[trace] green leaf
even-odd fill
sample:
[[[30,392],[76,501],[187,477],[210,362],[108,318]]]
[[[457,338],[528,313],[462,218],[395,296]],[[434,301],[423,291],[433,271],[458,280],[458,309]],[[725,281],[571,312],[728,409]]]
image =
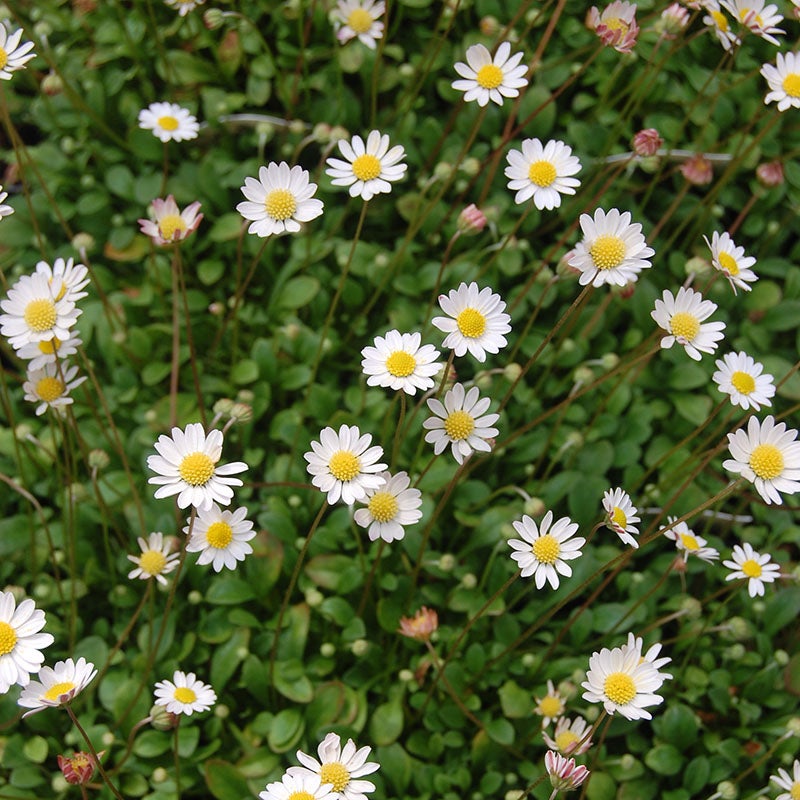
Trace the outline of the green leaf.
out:
[[[712,399],[706,395],[690,394],[675,394],[672,398],[676,410],[678,414],[693,425],[698,426],[707,419],[713,404]]]
[[[255,595],[251,586],[243,580],[235,577],[223,577],[215,580],[211,585],[206,595],[206,599],[210,603],[218,605],[235,605],[253,599]]]
[[[608,774],[602,773],[592,772],[588,779],[586,794],[588,800],[614,800],[616,793],[616,785],[614,781]]]
[[[303,663],[298,659],[276,661],[274,673],[274,685],[278,692],[292,701],[298,703],[310,703],[313,698],[314,690],[312,683],[304,673]]]
[[[305,724],[299,709],[289,708],[278,713],[275,717],[268,735],[268,745],[274,752],[283,753],[293,749],[301,739],[305,728]]]
[[[655,747],[646,754],[645,759],[645,764],[655,772],[661,775],[675,775],[681,770],[684,760],[682,754],[673,746],[669,744],[660,744]]]
[[[704,756],[698,756],[691,761],[686,768],[683,775],[683,786],[691,795],[695,795],[708,784],[710,775],[710,765],[708,759]]]
[[[215,648],[211,663],[210,681],[218,695],[233,675],[241,662],[249,654],[247,649],[250,637],[250,630],[241,628],[234,631],[231,637],[223,644]]]
[[[764,614],[764,632],[771,636],[790,623],[796,620],[800,614],[800,587],[795,586],[782,589],[773,596],[767,604]]]
[[[133,750],[136,755],[142,758],[147,759],[159,756],[171,749],[172,737],[169,733],[153,730],[146,730],[137,737],[134,744]]]
[[[532,700],[530,692],[522,688],[514,680],[507,680],[500,688],[498,692],[503,712],[506,717],[512,719],[526,718],[530,716],[532,705]]]
[[[513,744],[515,736],[515,730],[512,724],[505,719],[493,719],[487,723],[485,727],[487,733],[491,739],[499,744],[508,746]]]
[[[205,779],[208,789],[216,800],[242,800],[253,796],[247,782],[235,766],[222,760],[212,759],[205,762]]]
[[[23,751],[27,759],[36,764],[42,764],[46,760],[48,753],[48,745],[47,740],[40,736],[33,736],[24,743],[23,747]]]
[[[402,705],[398,700],[382,704],[375,709],[370,720],[370,736],[375,743],[380,746],[386,746],[395,742],[402,732],[404,722]]]
[[[293,310],[301,308],[309,304],[319,291],[320,287],[319,281],[315,278],[311,276],[298,276],[288,281],[280,292],[277,302],[280,307]]]
[[[692,711],[684,705],[676,704],[669,707],[661,716],[657,717],[653,724],[657,734],[669,744],[684,748],[695,742],[698,735],[698,720]]]
[[[234,365],[231,371],[231,379],[235,384],[240,385],[251,383],[257,380],[259,376],[259,371],[257,363],[250,359],[242,359]]]

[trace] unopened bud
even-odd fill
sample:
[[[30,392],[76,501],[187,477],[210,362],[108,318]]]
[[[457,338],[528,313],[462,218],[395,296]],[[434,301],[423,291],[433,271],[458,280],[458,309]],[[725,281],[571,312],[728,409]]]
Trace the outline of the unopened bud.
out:
[[[728,781],[722,781],[716,785],[716,790],[721,800],[735,800],[738,796],[738,789],[735,783]]]
[[[479,22],[479,28],[482,35],[490,38],[495,36],[500,31],[501,27],[497,18],[490,15],[488,15],[481,18]]]
[[[334,644],[329,642],[324,642],[320,647],[320,653],[323,657],[327,658],[331,658],[336,652],[336,648]]]
[[[684,162],[679,168],[684,177],[690,184],[700,186],[708,185],[713,180],[713,167],[710,161],[706,158],[704,154],[697,154]]]
[[[652,128],[648,128],[639,131],[633,136],[632,145],[635,154],[641,157],[648,157],[656,155],[657,151],[662,147],[664,141],[656,129]]]
[[[161,705],[156,704],[151,707],[149,716],[152,727],[160,731],[168,731],[174,729],[177,725],[179,721],[179,716],[171,712],[167,711],[166,707]]]
[[[784,171],[781,161],[773,161],[760,164],[756,170],[756,175],[758,180],[764,187],[773,188],[784,184]]]
[[[514,382],[517,381],[522,373],[522,366],[516,362],[511,362],[504,367],[503,370],[504,378],[510,382]]]
[[[364,639],[356,639],[351,645],[351,652],[357,657],[362,657],[368,652],[369,648],[369,642]]]
[[[543,516],[546,510],[546,506],[543,500],[538,497],[530,497],[523,505],[524,513],[531,517],[536,518]]]
[[[59,75],[53,72],[49,72],[41,81],[41,88],[44,94],[51,96],[59,95],[63,90],[63,81]]]
[[[210,8],[205,11],[203,15],[203,22],[206,28],[210,30],[216,30],[222,26],[224,19],[224,15],[222,10],[215,8]]]
[[[110,460],[109,456],[105,451],[98,449],[91,450],[88,455],[88,463],[91,469],[103,469],[109,466]]]
[[[229,398],[222,398],[215,402],[213,409],[214,415],[219,415],[223,417],[229,417],[234,406],[234,401]]]
[[[474,177],[480,173],[483,167],[483,165],[480,159],[473,157],[468,157],[461,163],[461,170],[469,176]]]
[[[475,235],[481,232],[487,224],[487,219],[484,213],[474,204],[470,204],[460,213],[457,225],[462,234],[469,235]]]
[[[247,422],[252,419],[253,413],[252,406],[245,403],[234,403],[230,411],[230,417],[240,422]]]

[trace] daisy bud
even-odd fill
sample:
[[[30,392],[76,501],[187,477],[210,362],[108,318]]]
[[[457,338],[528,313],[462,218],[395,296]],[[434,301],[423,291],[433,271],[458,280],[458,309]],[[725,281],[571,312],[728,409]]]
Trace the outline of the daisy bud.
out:
[[[59,95],[63,89],[63,81],[60,76],[50,71],[41,81],[41,88],[44,94],[51,96]]]
[[[685,267],[685,271],[687,275],[692,274],[703,275],[712,272],[712,264],[708,259],[697,256],[687,260]]]
[[[619,363],[620,359],[618,355],[610,352],[605,354],[601,358],[602,365],[604,369],[610,370],[615,368]]]
[[[759,165],[756,170],[756,175],[759,182],[763,186],[767,188],[773,188],[784,184],[784,173],[782,163],[777,161],[767,162]]]
[[[73,238],[71,244],[83,257],[85,253],[94,249],[96,242],[95,238],[91,234],[84,232],[78,232]]]
[[[685,28],[688,24],[690,16],[688,10],[675,1],[661,13],[661,20],[663,25],[665,38],[672,39]]]
[[[369,648],[369,642],[364,639],[356,639],[351,645],[351,651],[356,657],[360,657],[364,656],[367,652]]]
[[[537,518],[543,516],[546,510],[546,506],[543,500],[538,497],[531,497],[524,503],[523,510],[526,515]]]
[[[644,157],[654,156],[663,145],[664,141],[655,128],[648,128],[639,131],[634,136],[632,142],[633,149],[637,156]]]
[[[584,766],[577,766],[573,758],[568,759],[551,750],[545,755],[545,765],[553,788],[558,791],[570,791],[580,786],[590,774],[588,769]]]
[[[791,735],[800,737],[800,717],[793,717],[788,721],[786,725],[787,733],[791,734]]]
[[[215,8],[210,8],[203,13],[203,23],[208,30],[215,30],[220,28],[223,24],[224,18],[224,14],[222,10]]]
[[[453,570],[456,564],[456,559],[454,555],[449,553],[445,553],[439,558],[438,566],[442,571],[449,572]]]
[[[251,405],[244,403],[235,403],[230,411],[230,417],[239,422],[249,422],[252,418],[253,410]]]
[[[225,309],[224,304],[217,301],[210,303],[208,308],[208,312],[213,316],[221,316],[224,312]]]
[[[162,705],[153,705],[149,714],[152,727],[160,731],[168,731],[174,729],[180,720],[177,714],[167,711],[166,707]]]
[[[635,19],[636,5],[622,0],[615,0],[600,13],[597,7],[592,7],[587,15],[586,22],[587,27],[595,32],[604,45],[613,47],[617,52],[624,53],[631,52],[636,43],[639,29]]]
[[[696,154],[681,165],[680,170],[686,180],[692,185],[703,186],[709,184],[713,178],[713,170],[711,162],[702,154]]]
[[[215,415],[226,416],[230,416],[234,405],[234,401],[228,398],[222,398],[214,404],[213,409]]]
[[[68,757],[60,755],[57,756],[58,765],[64,777],[69,784],[87,784],[93,777],[96,767],[96,762],[94,758],[91,754],[84,752],[77,752]]]
[[[500,24],[497,18],[490,15],[482,17],[479,23],[479,27],[482,35],[488,37],[493,37],[497,35],[501,29]]]
[[[503,372],[505,379],[511,382],[518,380],[522,372],[522,368],[520,364],[513,362],[508,364],[503,368]]]
[[[487,219],[484,213],[473,203],[464,208],[458,217],[458,229],[462,234],[469,235],[474,235],[479,233],[483,230],[487,223]]]
[[[721,800],[735,800],[738,796],[738,789],[735,783],[728,781],[721,781],[716,788],[717,792]]]
[[[153,770],[151,777],[152,783],[157,784],[162,783],[168,779],[168,773],[166,769],[162,767],[158,767]]]
[[[779,649],[775,651],[773,656],[776,664],[779,666],[784,667],[788,664],[789,660],[789,655],[785,650]]]
[[[105,451],[98,449],[93,449],[88,456],[88,463],[91,469],[103,469],[109,466],[110,460],[109,456]]]
[[[432,634],[438,629],[438,616],[436,611],[423,606],[419,610],[413,617],[400,617],[400,627],[398,631],[401,635],[420,641],[429,641]]]
[[[334,644],[329,642],[324,642],[320,647],[320,653],[323,657],[328,658],[332,658],[336,651],[336,648]]]

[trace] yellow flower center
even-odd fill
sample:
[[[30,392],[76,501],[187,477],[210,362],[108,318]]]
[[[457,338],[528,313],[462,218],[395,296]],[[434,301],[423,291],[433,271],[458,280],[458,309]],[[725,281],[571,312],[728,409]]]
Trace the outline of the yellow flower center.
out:
[[[48,689],[41,698],[50,701],[57,701],[61,695],[66,694],[76,688],[76,685],[73,682],[67,681],[55,684]]]
[[[176,130],[179,124],[177,119],[175,117],[168,115],[158,118],[157,123],[162,130],[172,131]]]
[[[735,276],[739,274],[739,268],[735,258],[726,252],[723,252],[718,255],[718,260],[721,268],[730,275]]]
[[[39,380],[36,385],[35,390],[40,399],[45,402],[50,403],[62,396],[66,388],[65,384],[57,378],[48,376]]]
[[[185,687],[176,687],[174,694],[174,699],[181,703],[186,704],[194,703],[197,699],[197,695],[191,688]]]
[[[276,189],[269,192],[265,199],[264,205],[266,213],[275,220],[281,221],[290,218],[294,213],[297,207],[297,202],[292,192],[286,189]]]
[[[610,516],[613,524],[623,529],[627,528],[627,517],[620,507],[615,506]]]
[[[314,795],[309,792],[305,791],[296,791],[289,794],[287,800],[315,800]]]
[[[162,551],[151,549],[142,553],[138,563],[141,570],[151,576],[155,576],[161,573],[166,564],[167,560]]]
[[[339,450],[332,455],[329,461],[328,467],[331,474],[338,480],[344,482],[350,481],[357,476],[361,469],[360,459],[349,451]]]
[[[800,800],[800,781],[795,781],[792,785],[789,792],[790,796],[793,800]]]
[[[684,548],[689,551],[695,551],[699,549],[699,544],[696,538],[690,534],[680,534],[681,541]]]
[[[214,463],[210,457],[204,453],[200,452],[194,452],[184,457],[182,460],[178,470],[180,477],[187,483],[193,486],[201,486],[208,482],[214,473]]]
[[[544,160],[540,160],[530,164],[528,172],[529,180],[534,184],[540,187],[548,187],[555,181],[557,174],[555,167],[551,162]]]
[[[13,651],[17,641],[17,636],[15,631],[8,622],[0,622],[0,657]]]
[[[560,553],[560,546],[558,541],[551,535],[547,534],[536,539],[532,546],[532,552],[538,561],[545,564],[552,564],[557,560]]]
[[[350,781],[350,773],[341,763],[336,762],[322,764],[320,772],[320,777],[323,784],[328,783],[332,784],[332,790],[335,792],[342,792]]]
[[[0,46],[0,69],[3,69],[6,65],[8,61],[8,56],[6,50]]]
[[[613,235],[604,235],[597,238],[590,248],[590,254],[596,267],[601,270],[611,269],[617,267],[624,260],[626,253],[626,248],[624,243],[620,237]]]
[[[480,68],[476,75],[476,80],[479,86],[485,89],[494,89],[501,85],[503,81],[503,72],[501,68],[493,64],[487,64]]]
[[[752,559],[748,559],[741,564],[741,571],[749,578],[759,578],[762,574],[762,567],[758,562]]]
[[[625,21],[618,17],[613,17],[603,20],[603,24],[611,31],[620,31],[623,35],[627,33],[629,29],[629,25]]]
[[[780,475],[784,467],[784,459],[782,453],[776,446],[769,444],[762,444],[755,447],[750,456],[749,465],[758,478],[766,480],[771,480]]]
[[[755,22],[756,26],[760,28],[763,27],[763,19],[759,14],[755,14],[748,20],[748,15],[751,14],[751,9],[747,8],[742,8],[739,14],[740,22],[751,25]]]
[[[559,750],[563,752],[567,751],[575,744],[579,741],[578,735],[569,730],[565,730],[556,736],[554,740]]]
[[[754,378],[748,373],[740,371],[735,371],[731,377],[731,382],[735,389],[741,394],[748,395],[752,393],[756,386]]]
[[[555,717],[560,716],[563,711],[563,702],[558,696],[548,695],[539,702],[537,710],[542,716],[549,717]]]
[[[347,26],[351,28],[357,35],[363,34],[369,31],[373,23],[373,18],[368,11],[362,8],[357,8],[351,12],[347,19]]]
[[[800,97],[800,73],[788,73],[783,80],[782,86],[787,95],[791,97]]]
[[[398,512],[399,506],[395,496],[389,492],[383,491],[374,494],[370,499],[368,505],[368,509],[374,520],[381,523],[385,523],[394,519]]]
[[[209,526],[206,533],[206,542],[212,547],[219,549],[224,549],[229,545],[233,538],[233,534],[232,527],[227,523],[223,521],[216,521]]]
[[[720,11],[716,10],[711,10],[710,14],[719,29],[723,32],[727,32],[729,27],[728,22],[725,16]]]
[[[42,332],[51,329],[57,320],[57,313],[55,304],[52,300],[43,298],[34,300],[28,303],[24,312],[24,319],[29,328],[35,332]]]
[[[486,318],[481,312],[474,308],[469,307],[461,311],[456,319],[456,323],[459,330],[462,335],[468,338],[477,338],[483,335],[486,329]]]
[[[614,672],[607,676],[604,683],[604,692],[611,702],[620,705],[625,705],[633,700],[636,694],[636,687],[634,682],[630,675],[620,672]]]
[[[181,233],[187,230],[187,225],[181,216],[176,214],[170,214],[161,218],[158,224],[159,230],[162,237],[167,240],[172,240],[176,233]]]
[[[460,409],[449,414],[444,421],[444,427],[445,431],[450,438],[455,441],[466,439],[473,431],[475,427],[474,418],[467,412]]]
[[[414,372],[416,365],[416,361],[414,357],[406,351],[399,350],[391,353],[386,360],[386,369],[392,376],[399,377],[406,377]]]
[[[369,154],[365,154],[356,158],[352,164],[352,169],[356,178],[361,181],[368,181],[377,178],[381,172],[381,162],[376,156]]]
[[[695,316],[687,312],[677,312],[672,317],[670,321],[671,332],[677,337],[683,338],[691,342],[697,335],[700,329],[700,324]]]
[[[39,350],[44,354],[55,354],[63,343],[56,337],[54,337],[47,341],[40,341],[38,344]]]

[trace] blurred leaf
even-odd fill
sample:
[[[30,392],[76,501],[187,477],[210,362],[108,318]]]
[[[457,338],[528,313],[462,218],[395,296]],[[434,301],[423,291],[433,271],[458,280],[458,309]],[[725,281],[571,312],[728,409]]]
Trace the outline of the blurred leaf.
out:
[[[215,759],[207,760],[204,767],[206,785],[213,796],[217,800],[240,800],[252,796],[247,782],[235,766],[224,761]]]

